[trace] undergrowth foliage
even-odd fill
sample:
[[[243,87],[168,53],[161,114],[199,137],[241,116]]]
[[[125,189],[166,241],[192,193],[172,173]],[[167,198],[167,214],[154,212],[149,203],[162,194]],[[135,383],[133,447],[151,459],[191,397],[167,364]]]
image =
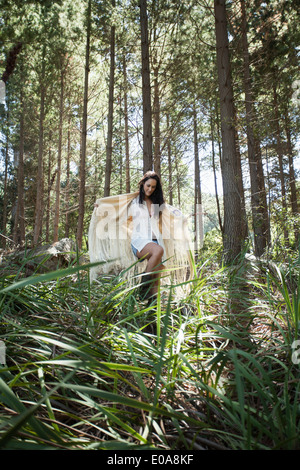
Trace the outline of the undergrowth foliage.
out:
[[[203,449],[299,449],[300,375],[298,355],[299,297],[300,276],[298,262],[285,267],[267,263],[263,265],[243,258],[234,268],[222,267],[212,259],[199,260],[194,267],[195,275],[185,296],[178,299],[172,285],[162,287],[156,305],[149,306],[138,300],[138,286],[130,286],[122,275],[101,277],[89,284],[89,265],[81,266],[75,263],[63,270],[26,277],[20,268],[18,275],[2,274],[0,296],[1,317],[0,344],[5,347],[5,358],[0,366],[0,448],[5,449],[176,449],[198,450]]]

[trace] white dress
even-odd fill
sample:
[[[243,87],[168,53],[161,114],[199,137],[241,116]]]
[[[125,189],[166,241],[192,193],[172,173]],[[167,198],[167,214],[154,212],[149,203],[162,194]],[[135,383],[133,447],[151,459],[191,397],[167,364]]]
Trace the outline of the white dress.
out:
[[[162,235],[159,229],[159,224],[158,205],[151,204],[151,215],[149,212],[147,205],[145,201],[141,204],[139,202],[139,195],[131,202],[128,213],[132,218],[133,224],[131,238],[131,243],[133,247],[140,251],[149,243],[155,239],[158,243],[165,251],[165,248],[163,240]]]
[[[93,265],[90,269],[90,278],[92,282],[98,275],[109,273],[119,273],[133,281],[132,270],[138,273],[142,273],[146,269],[147,261],[138,262],[132,251],[132,246],[141,251],[145,245],[156,238],[158,243],[164,249],[163,260],[164,265],[168,270],[174,283],[184,283],[193,273],[193,265],[191,256],[190,239],[187,227],[187,220],[179,210],[166,203],[160,217],[158,215],[158,206],[153,204],[151,208],[154,212],[150,215],[146,204],[139,205],[139,193],[126,194],[97,199],[91,219],[88,238],[90,261]],[[164,276],[165,283],[168,277]]]

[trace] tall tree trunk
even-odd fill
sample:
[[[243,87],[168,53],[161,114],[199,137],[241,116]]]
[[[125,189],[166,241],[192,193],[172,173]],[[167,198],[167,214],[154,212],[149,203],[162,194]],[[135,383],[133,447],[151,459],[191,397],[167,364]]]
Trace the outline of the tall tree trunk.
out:
[[[51,163],[52,159],[51,144],[51,137],[52,133],[50,131],[49,140],[50,143],[48,151],[47,173],[47,190],[46,211],[46,215],[45,226],[46,232],[45,236],[46,242],[49,242],[50,238],[50,199],[52,182],[51,179]],[[55,173],[54,177],[55,179],[56,171]]]
[[[152,123],[151,100],[150,70],[149,57],[148,23],[147,10],[147,0],[140,0],[140,15],[141,37],[142,70],[142,86],[143,108],[143,167],[144,173],[149,170],[152,170],[153,163],[152,152]]]
[[[119,188],[120,194],[123,194],[123,154],[122,137],[120,136],[118,140],[118,144],[119,150],[118,148],[119,156],[119,163],[120,167],[119,172]],[[122,127],[122,113],[123,109],[122,106],[122,90],[120,86],[118,101],[117,99],[120,109],[118,114],[119,118],[119,128],[121,131]]]
[[[299,239],[299,228],[297,223],[295,219],[296,219],[299,212],[299,209],[297,197],[296,181],[295,174],[293,159],[293,150],[291,136],[290,125],[290,121],[287,109],[285,115],[285,129],[287,140],[287,147],[289,166],[289,178],[290,196],[291,208],[294,219],[294,233],[296,245],[298,245]]]
[[[99,172],[99,159],[100,161],[99,154],[98,145],[98,141],[96,138],[95,145],[95,168],[93,182],[93,197],[95,201],[98,197],[99,185],[101,188],[102,184],[102,173],[101,169]]]
[[[67,143],[67,157],[66,174],[66,178],[65,199],[65,207],[66,211],[65,218],[65,237],[68,238],[70,233],[69,216],[70,193],[70,167],[71,145],[71,117],[69,116]]]
[[[129,143],[129,129],[128,120],[129,122],[128,115],[128,87],[127,76],[126,57],[124,52],[123,59],[123,66],[124,88],[124,113],[125,135],[125,163],[126,185],[126,193],[130,193],[130,164]]]
[[[110,71],[109,94],[109,99],[108,122],[107,140],[106,151],[106,160],[105,177],[104,196],[110,196],[110,188],[112,165],[112,147],[113,125],[114,97],[114,93],[115,59],[115,25],[111,25],[110,51]],[[112,7],[115,8],[115,0],[112,0]]]
[[[168,169],[169,171],[168,176],[169,196],[169,202],[171,206],[173,203],[173,185],[172,181],[173,177],[172,168],[171,147],[170,128],[170,117],[168,113],[167,116],[167,144],[168,164]]]
[[[261,148],[260,141],[257,139],[255,139],[255,145],[256,149],[255,153],[257,156],[257,168],[258,178],[259,182],[258,182],[260,190],[260,198],[261,210],[263,219],[262,224],[262,229],[263,235],[265,239],[265,249],[269,246],[271,240],[270,235],[270,219],[268,210],[267,195],[266,193],[265,178],[263,167]]]
[[[83,108],[83,115],[81,135],[80,171],[79,192],[79,208],[77,230],[76,237],[77,245],[80,250],[82,246],[83,230],[84,223],[85,203],[85,188],[86,172],[85,168],[86,162],[86,152],[87,130],[87,119],[88,97],[89,68],[90,56],[90,43],[91,21],[91,0],[89,0],[87,8],[87,19],[86,42],[85,65],[84,91]]]
[[[154,170],[160,177],[161,173],[161,150],[160,127],[160,107],[159,86],[159,82],[158,73],[159,67],[157,57],[157,51],[154,46],[153,57],[153,64],[154,86],[153,114],[154,122]],[[154,36],[153,40],[155,45],[156,39],[156,31],[154,31]]]
[[[61,172],[62,150],[62,138],[63,118],[64,96],[64,61],[61,57],[61,70],[60,93],[59,120],[59,138],[58,142],[57,163],[56,188],[55,193],[56,193],[55,204],[54,226],[53,237],[53,241],[57,243],[59,236],[59,229],[60,207],[60,203],[61,181]]]
[[[279,165],[280,177],[281,188],[282,198],[282,218],[281,216],[283,227],[283,233],[286,246],[289,246],[289,237],[285,221],[287,214],[286,186],[285,180],[283,158],[283,149],[281,136],[280,123],[280,116],[278,104],[278,97],[276,83],[276,78],[274,75],[273,92],[273,98],[275,118],[275,124],[276,128],[275,133],[276,133],[278,161]]]
[[[238,188],[240,196],[241,204],[241,212],[242,216],[241,221],[241,239],[244,240],[248,237],[248,225],[247,220],[246,207],[244,189],[242,170],[241,156],[240,147],[239,136],[237,128],[237,118],[236,111],[234,108],[235,116],[235,136],[236,146],[237,168],[237,180]]]
[[[297,215],[299,210],[298,205],[297,194],[295,173],[293,161],[293,150],[291,136],[290,126],[290,122],[289,118],[288,111],[286,111],[285,118],[285,129],[287,140],[287,148],[289,163],[289,181],[291,200],[291,207],[293,215]]]
[[[45,60],[46,52],[44,46],[43,52],[42,63],[41,84],[40,105],[39,128],[38,162],[37,183],[36,199],[35,214],[35,220],[33,242],[34,245],[37,245],[39,239],[42,232],[43,208],[44,177],[44,164],[43,160],[44,156],[43,154],[44,140],[44,129],[45,107]]]
[[[219,225],[221,233],[223,234],[223,224],[221,214],[219,197],[218,193],[217,178],[216,166],[215,155],[215,142],[214,131],[213,116],[211,111],[210,127],[211,125],[211,134],[212,154],[212,162],[214,178],[215,195],[217,208],[217,212]]]
[[[197,114],[195,102],[193,104],[193,117],[194,139],[194,163],[195,185],[194,192],[195,190],[194,201],[194,213],[195,243],[195,251],[197,252],[201,247],[203,239],[203,231],[202,208],[201,181],[200,176],[199,148],[198,147],[198,135]]]
[[[161,150],[160,127],[160,104],[159,93],[158,74],[158,70],[156,67],[154,70],[154,101],[153,105],[154,123],[154,170],[160,177],[161,173]]]
[[[218,107],[218,103],[216,103],[216,119],[217,133],[218,151],[219,157],[219,161],[221,172],[222,175],[222,143],[221,130],[220,115]]]
[[[224,263],[231,263],[241,253],[243,233],[242,232],[242,219],[241,196],[239,188],[239,174],[238,161],[236,153],[235,124],[235,119],[233,97],[233,91],[231,75],[231,68],[229,52],[229,46],[226,15],[226,5],[225,0],[214,0],[215,24],[218,75],[221,119],[222,147],[222,175],[224,199]]]
[[[258,170],[259,160],[259,154],[256,153],[256,148],[253,127],[254,129],[254,114],[252,94],[250,70],[250,60],[248,47],[247,30],[247,21],[245,4],[245,0],[240,0],[242,16],[242,39],[243,47],[244,69],[244,84],[245,98],[246,118],[247,132],[248,154],[251,188],[251,196],[252,218],[254,238],[254,249],[255,255],[259,257],[263,255],[267,244],[266,234],[264,232],[264,223],[265,211],[262,202],[263,188],[259,186],[260,180]]]
[[[180,177],[178,163],[178,157],[176,153],[174,158],[175,164],[176,175],[177,187],[177,191],[178,203],[179,209],[181,206],[181,195],[180,188],[181,186]]]
[[[14,244],[22,245],[25,241],[25,218],[24,195],[24,124],[25,108],[24,91],[21,83],[20,100],[20,139],[18,159],[17,182],[18,180],[17,195],[17,204],[15,218],[13,237]]]
[[[5,153],[5,161],[4,176],[3,199],[3,205],[2,228],[2,234],[3,236],[1,242],[2,247],[5,248],[6,244],[6,236],[7,214],[7,210],[8,196],[7,191],[8,175],[9,153],[9,109],[7,109],[6,118],[6,126],[5,133],[6,131]],[[9,107],[9,101],[7,106]]]

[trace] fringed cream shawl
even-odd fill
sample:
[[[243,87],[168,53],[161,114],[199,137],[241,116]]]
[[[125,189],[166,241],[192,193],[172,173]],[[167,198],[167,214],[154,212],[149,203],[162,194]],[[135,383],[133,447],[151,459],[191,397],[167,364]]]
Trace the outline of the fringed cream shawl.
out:
[[[135,274],[139,274],[145,270],[147,261],[139,262],[132,252],[131,243],[131,235],[133,227],[133,221],[130,212],[131,201],[138,197],[139,192],[107,197],[97,200],[91,219],[88,236],[90,263],[103,262],[97,266],[90,269],[90,277],[92,281],[96,279],[98,275],[112,273],[117,274],[121,272],[129,278],[133,279]],[[187,281],[192,278],[192,257],[187,224],[187,220],[179,210],[168,204],[164,204],[159,223],[159,229],[162,235],[165,250],[163,259],[163,263],[166,269],[165,274],[162,274],[163,282],[171,281],[173,285]]]

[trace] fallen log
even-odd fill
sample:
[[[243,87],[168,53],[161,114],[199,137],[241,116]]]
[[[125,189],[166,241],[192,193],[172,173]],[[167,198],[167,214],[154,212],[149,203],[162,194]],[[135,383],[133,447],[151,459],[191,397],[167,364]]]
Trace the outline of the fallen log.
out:
[[[28,248],[7,253],[2,253],[0,268],[3,275],[11,275],[15,274],[21,270],[25,276],[29,276],[35,273],[44,273],[68,267],[72,263],[77,261],[81,264],[87,263],[88,259],[87,255],[78,254],[76,248],[76,244],[73,239],[65,238],[54,243],[42,245],[32,248]]]

